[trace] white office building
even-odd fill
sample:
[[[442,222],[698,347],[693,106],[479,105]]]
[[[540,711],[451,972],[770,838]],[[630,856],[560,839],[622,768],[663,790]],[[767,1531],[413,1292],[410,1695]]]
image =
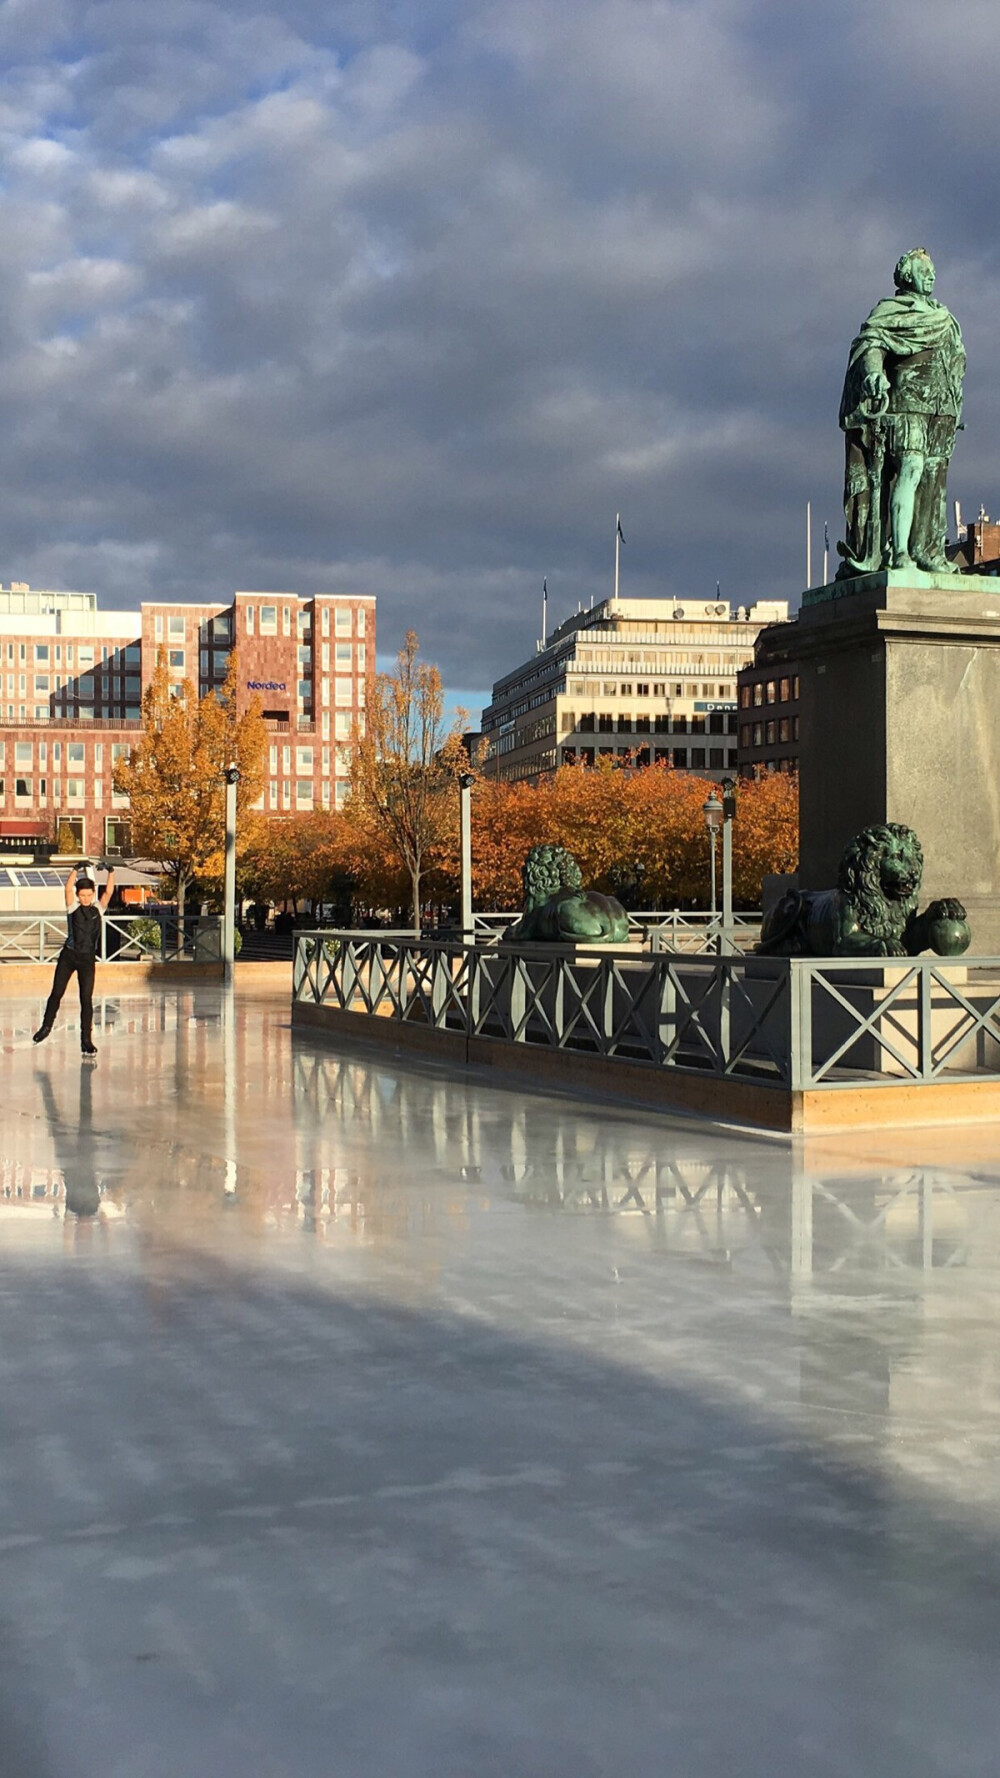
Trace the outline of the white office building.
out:
[[[737,770],[737,673],[753,659],[755,638],[763,626],[788,619],[787,601],[762,601],[734,610],[722,601],[612,598],[570,617],[537,651],[533,658],[498,680],[482,720],[486,775],[509,780],[531,780],[566,763],[594,765],[607,758],[622,766],[666,763],[716,780]]]

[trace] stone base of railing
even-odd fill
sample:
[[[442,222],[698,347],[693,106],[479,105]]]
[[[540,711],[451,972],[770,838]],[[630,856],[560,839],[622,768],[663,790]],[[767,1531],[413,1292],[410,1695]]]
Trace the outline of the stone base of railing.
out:
[[[337,1043],[388,1046],[403,1054],[432,1056],[455,1065],[489,1069],[544,1091],[566,1091],[606,1102],[697,1116],[716,1122],[796,1135],[922,1125],[973,1125],[1000,1121],[1000,1080],[989,1079],[846,1086],[835,1091],[796,1091],[786,1087],[654,1068],[619,1057],[611,1059],[578,1051],[547,1049],[360,1012],[297,1001],[292,1007],[293,1028],[326,1034]]]

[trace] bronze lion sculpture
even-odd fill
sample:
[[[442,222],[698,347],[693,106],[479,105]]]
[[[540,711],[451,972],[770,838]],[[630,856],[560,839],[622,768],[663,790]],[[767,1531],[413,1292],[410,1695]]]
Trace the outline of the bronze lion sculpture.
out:
[[[763,920],[758,955],[914,957],[928,948],[943,956],[958,956],[967,949],[971,936],[963,904],[952,898],[936,900],[922,914],[917,911],[923,867],[923,852],[918,838],[911,828],[896,822],[865,827],[849,844],[840,861],[837,888],[823,891],[789,890]]]
[[[574,857],[561,845],[541,844],[530,848],[522,870],[524,910],[520,920],[504,935],[507,943],[537,942],[593,942],[624,943],[628,936],[628,918],[618,899],[598,892],[583,890],[581,872]]]

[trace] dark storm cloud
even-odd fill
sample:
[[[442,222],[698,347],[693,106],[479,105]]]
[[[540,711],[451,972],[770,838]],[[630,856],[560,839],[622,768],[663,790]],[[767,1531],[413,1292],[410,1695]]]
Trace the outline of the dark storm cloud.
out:
[[[991,4],[837,0],[815,9],[768,0],[510,0],[281,5],[7,0],[0,8],[3,251],[0,257],[0,512],[3,577],[94,588],[117,605],[156,595],[225,596],[236,586],[355,589],[378,595],[383,651],[412,623],[452,684],[483,685],[531,648],[543,572],[556,615],[607,590],[615,509],[623,512],[627,590],[785,596],[801,589],[804,502],[836,532],[841,464],[835,413],[848,342],[906,246],[926,241],[939,261],[939,293],[962,319],[970,355],[968,420],[952,479],[968,506],[1000,499],[995,338],[997,245],[989,219],[1000,132],[991,71],[998,30]]]

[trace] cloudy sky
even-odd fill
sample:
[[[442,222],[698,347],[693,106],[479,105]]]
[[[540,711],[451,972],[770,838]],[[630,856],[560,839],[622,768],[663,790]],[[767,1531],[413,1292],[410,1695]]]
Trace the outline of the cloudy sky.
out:
[[[364,591],[379,597],[380,652],[391,652],[410,623],[454,690],[476,693],[533,649],[544,573],[554,619],[609,589],[615,509],[622,511],[624,592],[795,597],[803,582],[805,500],[837,537],[842,451],[835,418],[848,343],[906,246],[927,243],[938,261],[938,293],[961,319],[969,353],[966,420],[951,478],[967,512],[1000,507],[1000,323],[996,0],[432,0],[5,0],[0,4],[2,207],[0,267],[0,580],[94,589],[109,606],[157,596],[226,597],[237,587]]]

